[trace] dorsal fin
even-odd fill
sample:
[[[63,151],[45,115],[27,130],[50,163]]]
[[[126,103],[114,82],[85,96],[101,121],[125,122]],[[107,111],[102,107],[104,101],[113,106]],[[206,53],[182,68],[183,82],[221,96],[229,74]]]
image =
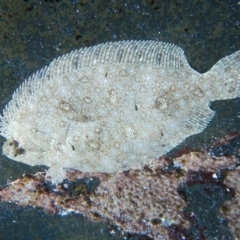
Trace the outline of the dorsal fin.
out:
[[[85,67],[89,67],[100,64],[113,64],[117,63],[130,64],[148,64],[160,66],[167,68],[177,69],[182,70],[186,70],[190,68],[182,49],[172,44],[162,42],[150,41],[123,41],[121,42],[111,42],[94,46],[93,47],[85,48],[72,52],[54,60],[50,65],[46,72],[48,78],[74,70],[82,69],[80,68]]]
[[[154,41],[122,41],[118,42],[111,42],[77,50],[53,60],[50,65],[37,72],[27,79],[23,83],[14,93],[10,102],[8,103],[3,111],[3,116],[0,116],[0,132],[2,136],[7,136],[7,126],[14,114],[29,98],[33,94],[37,91],[47,82],[60,75],[73,71],[79,70],[84,67],[89,67],[101,64],[114,64],[118,63],[127,64],[138,64],[155,65],[161,67],[187,71],[190,67],[182,49],[172,44]]]

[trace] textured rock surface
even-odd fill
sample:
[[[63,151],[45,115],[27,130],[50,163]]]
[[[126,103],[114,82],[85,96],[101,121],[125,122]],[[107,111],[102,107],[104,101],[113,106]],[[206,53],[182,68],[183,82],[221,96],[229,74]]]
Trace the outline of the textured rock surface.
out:
[[[132,170],[121,173],[114,174],[94,173],[83,173],[76,171],[68,172],[68,177],[72,182],[66,181],[54,190],[48,190],[44,173],[39,173],[34,176],[24,176],[23,178],[11,183],[8,187],[0,191],[1,200],[6,201],[12,201],[23,206],[31,205],[44,208],[48,212],[54,214],[58,213],[65,214],[72,211],[80,213],[94,221],[102,221],[110,220],[110,222],[120,227],[127,234],[131,234],[146,235],[155,239],[169,239],[176,225],[182,230],[182,236],[188,236],[191,225],[190,217],[186,218],[184,211],[189,201],[185,201],[180,193],[181,185],[191,181],[190,185],[198,184],[194,179],[197,175],[197,171],[201,172],[204,170],[208,180],[201,179],[204,181],[219,184],[218,176],[219,170],[234,167],[238,161],[238,158],[232,156],[228,157],[219,157],[217,161],[214,157],[210,157],[208,153],[193,152],[174,159],[174,165],[179,165],[175,170],[170,170],[172,163],[169,159],[164,158],[154,161],[151,165],[147,165],[141,170]],[[97,178],[100,182],[90,189],[91,182],[96,182]],[[213,194],[218,194],[218,189],[214,188],[208,191],[213,191]],[[236,227],[232,226],[232,232],[236,231]],[[193,159],[195,164],[188,165]],[[179,171],[180,163],[183,171]],[[203,179],[204,174],[200,173],[201,177]],[[191,209],[191,214],[193,217],[194,213]],[[84,179],[80,183],[78,179]],[[219,210],[214,210],[215,214]],[[198,210],[195,214],[200,214]]]

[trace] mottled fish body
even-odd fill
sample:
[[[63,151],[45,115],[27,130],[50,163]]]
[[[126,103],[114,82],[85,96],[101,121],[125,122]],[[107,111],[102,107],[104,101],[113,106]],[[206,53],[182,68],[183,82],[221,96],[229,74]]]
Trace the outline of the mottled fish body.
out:
[[[1,117],[0,134],[7,139],[3,147],[3,153],[12,159],[32,165],[49,165],[48,175],[52,177],[52,181],[58,183],[65,179],[66,169],[75,169],[85,172],[106,172],[110,173],[135,168],[139,168],[166,153],[180,143],[189,136],[203,131],[215,114],[209,107],[209,102],[214,100],[235,98],[240,96],[240,51],[222,59],[207,73],[201,74],[193,70],[188,63],[182,49],[171,44],[152,41],[126,41],[102,44],[78,50],[54,60],[49,66],[41,70],[25,81],[14,93],[12,99],[5,108]]]

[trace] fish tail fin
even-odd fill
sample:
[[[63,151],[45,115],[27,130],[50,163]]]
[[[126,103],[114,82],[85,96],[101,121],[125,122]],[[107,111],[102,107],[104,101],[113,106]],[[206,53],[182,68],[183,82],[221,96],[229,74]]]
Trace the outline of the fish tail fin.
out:
[[[203,74],[203,78],[208,79],[209,84],[208,89],[211,93],[209,96],[210,101],[225,99],[230,99],[240,97],[240,51],[236,52],[219,60],[208,72],[207,72]]]

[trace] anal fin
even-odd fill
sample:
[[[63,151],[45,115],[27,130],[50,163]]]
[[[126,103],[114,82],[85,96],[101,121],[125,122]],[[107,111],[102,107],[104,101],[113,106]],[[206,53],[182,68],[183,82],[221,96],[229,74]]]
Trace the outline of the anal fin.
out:
[[[196,134],[202,132],[207,126],[212,119],[214,117],[215,113],[214,111],[210,109],[208,105],[204,105],[202,106],[191,113],[189,117],[186,121],[183,127],[183,132],[186,133],[184,134],[189,133],[189,135]]]

